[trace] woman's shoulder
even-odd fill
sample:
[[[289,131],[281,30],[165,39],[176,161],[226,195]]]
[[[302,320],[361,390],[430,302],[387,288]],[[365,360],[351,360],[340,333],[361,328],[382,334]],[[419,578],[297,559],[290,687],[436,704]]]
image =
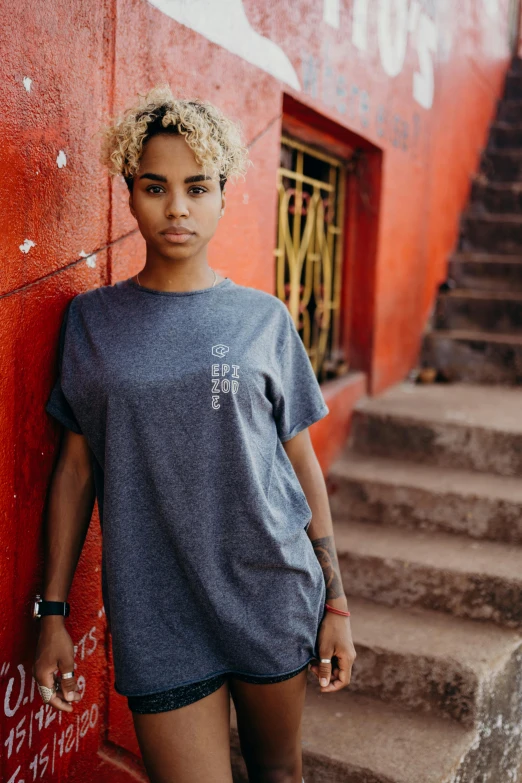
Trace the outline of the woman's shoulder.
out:
[[[105,306],[110,299],[118,294],[119,284],[108,284],[110,285],[99,286],[77,293],[70,301],[69,306],[72,311],[84,312],[88,310],[93,310],[100,306]]]
[[[287,310],[286,304],[277,296],[261,289],[243,285],[235,284],[234,289],[240,299],[248,306],[254,306],[266,308],[267,310],[284,315]]]

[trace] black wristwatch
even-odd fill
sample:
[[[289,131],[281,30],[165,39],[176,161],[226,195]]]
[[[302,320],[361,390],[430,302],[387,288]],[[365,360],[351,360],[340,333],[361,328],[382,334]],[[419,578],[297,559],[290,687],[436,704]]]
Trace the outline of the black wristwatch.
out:
[[[70,606],[68,602],[54,601],[42,600],[40,595],[36,595],[33,610],[33,618],[37,619],[47,615],[54,615],[69,616],[70,610]]]

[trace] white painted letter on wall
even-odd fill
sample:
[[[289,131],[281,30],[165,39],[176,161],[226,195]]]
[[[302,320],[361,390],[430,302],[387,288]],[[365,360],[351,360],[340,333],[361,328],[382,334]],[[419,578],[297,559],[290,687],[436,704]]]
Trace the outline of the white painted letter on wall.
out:
[[[369,0],[354,0],[353,4],[352,19],[352,43],[361,51],[366,51],[368,44],[368,8]]]
[[[385,72],[391,77],[397,76],[403,68],[407,48],[408,26],[408,0],[379,0],[378,15],[378,38],[381,61]]]
[[[437,32],[435,24],[431,19],[422,13],[419,20],[419,25],[417,39],[417,49],[419,57],[419,62],[420,70],[414,73],[413,80],[413,97],[423,108],[429,109],[433,106],[434,90],[434,69],[433,54],[435,54],[437,49]]]

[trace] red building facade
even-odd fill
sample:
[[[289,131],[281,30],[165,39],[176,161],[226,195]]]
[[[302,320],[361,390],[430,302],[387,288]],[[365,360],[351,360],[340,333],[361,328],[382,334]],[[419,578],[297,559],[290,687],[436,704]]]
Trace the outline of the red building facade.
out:
[[[4,108],[1,134],[4,168],[0,323],[3,355],[2,544],[1,587],[5,599],[0,639],[1,779],[7,783],[35,781],[129,781],[139,776],[138,752],[125,700],[112,691],[110,648],[101,600],[99,522],[95,512],[71,593],[72,616],[69,621],[84,698],[71,716],[42,706],[31,675],[36,629],[30,617],[31,599],[40,587],[42,567],[42,509],[59,439],[58,425],[45,414],[43,407],[56,371],[57,334],[65,306],[74,294],[130,276],[144,265],[144,243],[129,212],[124,180],[111,182],[99,162],[99,125],[155,84],[166,81],[182,97],[203,96],[242,122],[253,163],[245,180],[227,184],[227,211],[211,247],[210,265],[238,283],[280,294],[276,274],[283,211],[281,205],[282,167],[296,164],[298,149],[338,171],[335,247],[339,286],[335,289],[336,345],[349,371],[323,382],[331,414],[313,428],[314,443],[325,469],[347,435],[352,404],[367,390],[374,395],[403,378],[416,363],[422,333],[458,233],[459,219],[502,87],[516,33],[516,4],[507,0],[324,0],[277,3],[272,0],[127,0],[75,0],[67,6],[51,0],[44,6],[7,0],[2,6]]]

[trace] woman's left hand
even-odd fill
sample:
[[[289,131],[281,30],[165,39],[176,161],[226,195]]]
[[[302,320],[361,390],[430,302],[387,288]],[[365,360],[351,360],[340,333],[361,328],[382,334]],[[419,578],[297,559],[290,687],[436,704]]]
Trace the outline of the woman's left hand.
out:
[[[320,657],[332,659],[330,663],[313,663],[309,669],[314,672],[318,678],[321,686],[321,692],[327,693],[339,690],[350,683],[352,666],[356,657],[356,652],[353,644],[349,618],[326,611],[320,626],[318,636],[318,646]]]

